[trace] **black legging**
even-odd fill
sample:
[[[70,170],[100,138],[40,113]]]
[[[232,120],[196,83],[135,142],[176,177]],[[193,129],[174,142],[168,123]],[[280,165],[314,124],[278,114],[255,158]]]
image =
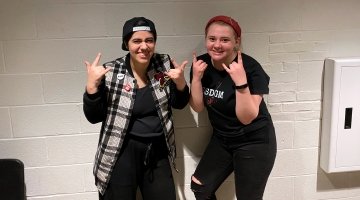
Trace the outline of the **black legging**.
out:
[[[125,139],[122,150],[113,171],[112,171],[109,183],[104,195],[99,199],[108,200],[135,200],[138,187],[140,188],[143,200],[175,200],[176,198],[175,187],[170,164],[168,158],[168,153],[165,141],[165,137],[163,135],[155,139],[143,138],[132,136],[128,134]],[[145,166],[144,162],[148,162]],[[146,153],[149,156],[146,158]]]
[[[237,138],[226,138],[214,135],[211,139],[197,167],[193,176],[202,183],[201,185],[191,182],[191,187],[197,200],[217,200],[215,192],[227,177],[234,171],[236,195],[238,200],[262,200],[263,195],[268,178],[273,167],[276,155],[276,141],[275,132],[271,123],[269,126],[248,134],[245,136]]]

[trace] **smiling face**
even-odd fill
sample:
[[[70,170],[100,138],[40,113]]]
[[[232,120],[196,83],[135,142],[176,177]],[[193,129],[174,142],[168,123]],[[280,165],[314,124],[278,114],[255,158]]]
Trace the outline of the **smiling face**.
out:
[[[240,44],[240,38],[236,36],[234,31],[231,26],[221,22],[213,22],[208,28],[206,32],[206,36],[205,40],[208,54],[210,55],[215,66],[221,66],[222,63],[225,63],[227,65],[231,63],[235,57],[236,57],[237,53],[235,49],[238,49]]]
[[[155,49],[155,45],[156,43],[154,37],[152,33],[148,31],[136,31],[138,32],[134,32],[128,42],[128,47],[131,57],[131,63],[135,66],[143,66],[147,67],[148,63],[149,64],[150,60],[154,53]]]

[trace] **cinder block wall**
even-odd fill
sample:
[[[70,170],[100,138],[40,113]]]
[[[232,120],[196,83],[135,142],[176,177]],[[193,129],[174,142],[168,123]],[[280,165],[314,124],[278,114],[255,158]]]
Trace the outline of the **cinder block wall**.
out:
[[[220,14],[229,15],[238,20],[243,30],[242,50],[257,59],[271,77],[270,94],[265,97],[276,127],[278,142],[278,156],[266,190],[265,200],[353,200],[360,199],[360,173],[325,174],[318,166],[321,113],[321,105],[323,62],[326,57],[360,56],[360,0],[224,0],[141,0],[137,1],[117,0],[0,0],[0,158],[19,158],[25,163],[25,174],[28,200],[97,200],[97,193],[93,182],[92,167],[100,125],[90,125],[84,118],[82,111],[82,100],[86,79],[84,60],[92,61],[97,52],[101,52],[103,62],[113,59],[125,54],[120,48],[122,26],[126,19],[136,16],[146,16],[156,23],[159,36],[157,47],[158,52],[167,53],[180,62],[186,59],[191,61],[191,53],[195,50],[199,54],[204,52],[204,25],[210,17]],[[175,112],[176,136],[179,154],[177,160],[180,174],[175,173],[179,199],[194,199],[189,187],[190,179],[209,137],[211,129],[205,112],[197,115],[188,108]],[[221,187],[218,193],[221,200],[235,200],[232,175]]]

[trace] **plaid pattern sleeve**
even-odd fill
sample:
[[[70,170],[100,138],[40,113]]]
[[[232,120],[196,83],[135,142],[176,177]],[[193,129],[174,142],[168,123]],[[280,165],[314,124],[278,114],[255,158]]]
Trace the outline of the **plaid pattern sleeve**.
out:
[[[104,120],[101,132],[101,136],[95,159],[94,172],[96,182],[99,192],[103,194],[109,181],[111,172],[115,164],[118,155],[120,151],[129,121],[133,104],[134,90],[134,78],[129,75],[129,73],[124,66],[126,57],[123,57],[114,61],[103,64],[112,69],[106,74],[105,81],[105,86],[108,94],[107,111],[106,119]],[[124,90],[124,85],[129,85],[130,90]]]

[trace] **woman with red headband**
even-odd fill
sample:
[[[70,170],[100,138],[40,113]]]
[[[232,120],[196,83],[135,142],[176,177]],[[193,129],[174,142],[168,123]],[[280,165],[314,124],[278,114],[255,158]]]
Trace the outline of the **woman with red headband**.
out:
[[[230,174],[234,171],[236,195],[237,199],[248,200],[262,200],[263,195],[268,178],[273,167],[276,155],[276,139],[275,132],[271,117],[262,96],[269,93],[269,76],[265,73],[260,64],[252,57],[240,52],[241,34],[241,28],[235,20],[227,16],[216,16],[209,20],[205,28],[205,40],[207,53],[197,57],[194,52],[191,74],[191,91],[190,104],[194,111],[200,112],[206,108],[210,122],[213,128],[213,133],[210,141],[191,179],[191,188],[197,200],[217,200],[215,193],[219,187]]]

